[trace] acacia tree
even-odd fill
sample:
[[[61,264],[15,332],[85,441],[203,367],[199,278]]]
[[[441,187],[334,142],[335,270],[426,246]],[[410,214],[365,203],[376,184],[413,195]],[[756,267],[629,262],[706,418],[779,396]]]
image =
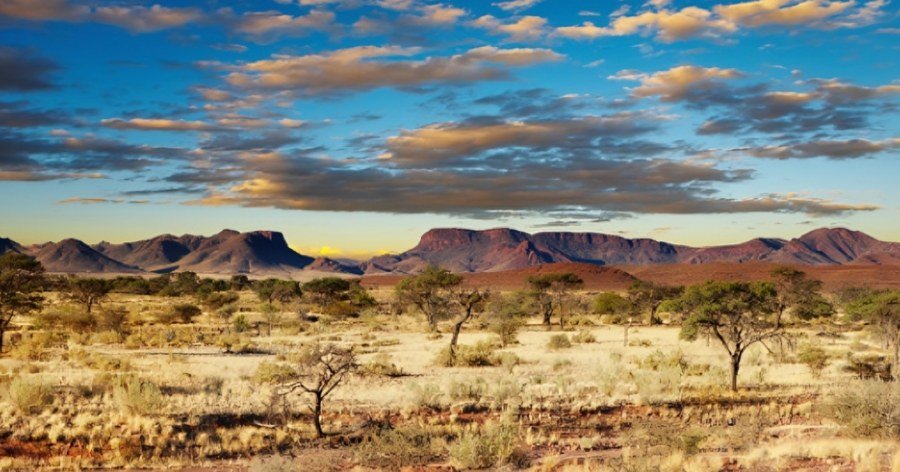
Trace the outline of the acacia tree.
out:
[[[28,256],[10,252],[0,256],[0,354],[2,354],[4,345],[3,341],[5,333],[11,324],[14,317],[18,315],[24,315],[39,310],[43,302],[43,297],[36,293],[42,288],[44,281],[44,269],[40,262]]]
[[[531,289],[531,295],[541,311],[543,324],[549,329],[554,311],[559,312],[559,326],[564,329],[567,303],[571,291],[583,286],[583,280],[577,275],[573,273],[550,273],[537,276],[530,276],[527,280]]]
[[[759,343],[765,345],[768,340],[784,338],[786,335],[781,324],[776,321],[777,297],[773,284],[766,282],[747,283],[743,282],[708,282],[704,284],[689,287],[677,302],[679,307],[687,316],[683,323],[680,335],[682,339],[695,340],[701,333],[710,335],[719,341],[730,357],[731,389],[737,391],[737,380],[743,355],[749,347]]]
[[[325,436],[321,420],[323,401],[342,383],[345,378],[357,368],[357,357],[351,348],[344,348],[331,344],[322,345],[317,343],[305,347],[296,358],[290,376],[275,390],[278,395],[285,396],[299,390],[309,396],[313,423],[317,437],[321,438]]]
[[[866,320],[876,326],[880,335],[892,353],[891,375],[895,377],[900,373],[900,290],[872,291],[863,291],[852,298],[845,304],[845,311],[853,318]]]
[[[470,320],[476,313],[483,310],[490,295],[489,290],[455,288],[451,294],[451,298],[456,305],[460,308],[460,312],[452,321],[451,337],[449,349],[450,364],[455,365],[456,361],[457,347],[459,335],[464,324]]]
[[[90,315],[94,306],[99,305],[104,301],[108,299],[108,296],[113,287],[111,280],[92,278],[79,278],[73,277],[68,280],[66,297],[71,301],[79,304],[83,306],[87,314]]]
[[[429,266],[423,272],[416,276],[404,278],[395,288],[397,300],[400,305],[412,305],[419,309],[425,316],[430,328],[436,331],[439,320],[446,317],[449,312],[451,301],[451,291],[462,283],[462,276],[436,266]]]
[[[627,298],[636,316],[648,315],[648,324],[655,325],[662,323],[658,316],[658,310],[664,301],[675,298],[683,291],[683,287],[672,287],[641,280],[638,280],[629,287],[627,293]]]
[[[833,306],[821,295],[822,281],[808,278],[805,272],[786,266],[781,266],[772,270],[770,274],[777,294],[776,301],[776,324],[782,324],[784,315],[788,310],[792,310],[794,316],[800,319],[809,319],[830,316],[834,313]]]
[[[321,309],[324,309],[330,305],[339,301],[346,299],[351,288],[351,282],[347,279],[336,277],[324,277],[311,280],[303,285],[303,291],[312,298],[313,302]]]

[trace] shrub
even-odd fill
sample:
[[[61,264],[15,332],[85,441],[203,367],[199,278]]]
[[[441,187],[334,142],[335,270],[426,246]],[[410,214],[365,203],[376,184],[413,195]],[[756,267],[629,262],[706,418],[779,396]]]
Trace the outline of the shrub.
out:
[[[63,333],[46,331],[31,333],[25,336],[9,353],[10,357],[15,359],[36,361],[43,360],[47,360],[49,356],[48,349],[64,347],[66,341],[66,337]]]
[[[241,314],[234,318],[233,322],[233,326],[236,332],[241,333],[247,331],[250,327],[249,321],[245,315]]]
[[[290,365],[283,363],[265,361],[260,363],[253,378],[257,383],[268,384],[278,384],[283,383],[296,376],[296,371]]]
[[[895,382],[863,381],[854,383],[836,392],[827,401],[824,408],[827,415],[846,428],[850,434],[863,438],[884,437],[882,438],[900,439],[900,383]]]
[[[802,346],[797,356],[798,361],[806,365],[815,378],[820,378],[823,371],[827,366],[830,360],[828,355],[825,350],[820,347],[811,344],[807,344]]]
[[[413,405],[419,408],[425,408],[434,410],[438,410],[442,409],[445,403],[443,399],[443,393],[439,386],[430,383],[426,384],[420,384],[414,383],[409,386],[412,396],[411,401]]]
[[[519,318],[505,317],[493,320],[488,327],[490,331],[499,336],[500,343],[504,347],[517,343],[517,334],[523,323]]]
[[[407,375],[404,371],[391,361],[391,357],[386,353],[380,353],[373,358],[370,362],[362,366],[361,373],[376,376],[388,377],[392,378],[401,377]]]
[[[94,329],[96,322],[93,316],[85,311],[71,306],[64,306],[46,311],[37,315],[35,322],[36,327],[40,329],[64,329],[79,332],[90,331]]]
[[[128,311],[123,307],[107,307],[102,308],[96,316],[96,327],[98,331],[109,331],[114,332],[121,336],[125,333],[125,325],[128,315]]]
[[[528,465],[527,456],[523,450],[518,425],[508,420],[497,423],[489,423],[482,427],[464,432],[455,443],[451,444],[449,448],[450,457],[452,466],[458,469],[484,469],[503,466],[509,464],[516,468],[520,468]]]
[[[386,470],[398,470],[402,468],[423,465],[439,460],[443,455],[446,448],[446,442],[442,436],[436,432],[418,425],[395,428],[383,428],[375,430],[365,436],[356,449],[357,460],[364,466],[382,468]]]
[[[194,318],[198,316],[202,313],[200,308],[198,306],[191,304],[177,304],[172,307],[172,312],[175,319],[183,323],[192,323]]]
[[[449,347],[445,348],[436,356],[435,363],[440,366],[447,367],[483,367],[500,365],[503,360],[502,355],[507,353],[497,353],[497,346],[493,343],[489,341],[481,341],[473,345],[457,345],[456,356],[455,362],[451,361]]]
[[[590,331],[583,330],[572,336],[571,341],[574,343],[592,343],[596,342],[596,339]]]
[[[571,342],[568,336],[562,334],[558,334],[550,337],[548,342],[547,347],[552,350],[557,350],[571,348],[572,346]]]
[[[448,394],[452,401],[478,401],[487,393],[488,385],[484,379],[479,377],[469,381],[452,379],[448,386]]]
[[[50,387],[43,383],[25,377],[17,376],[11,381],[7,387],[6,397],[9,402],[21,411],[25,413],[32,414],[40,412],[43,408],[51,403],[52,399],[52,392]]]
[[[134,376],[125,376],[113,387],[113,397],[115,402],[120,408],[129,413],[140,415],[149,415],[158,412],[164,404],[163,396],[158,386],[151,381]]]

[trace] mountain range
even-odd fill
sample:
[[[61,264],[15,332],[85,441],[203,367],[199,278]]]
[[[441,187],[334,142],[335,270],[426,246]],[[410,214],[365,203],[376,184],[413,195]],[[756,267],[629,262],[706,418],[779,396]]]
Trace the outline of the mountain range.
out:
[[[650,265],[766,262],[815,266],[876,265],[900,265],[900,243],[880,241],[864,233],[843,228],[821,228],[794,239],[757,238],[739,244],[703,247],[692,247],[643,238],[632,239],[600,233],[544,232],[531,234],[507,228],[476,230],[450,228],[429,230],[415,247],[402,253],[375,257],[364,262],[309,257],[292,250],[281,233],[272,231],[239,232],[226,229],[212,236],[163,234],[146,240],[122,243],[101,242],[92,246],[75,239],[25,246],[5,238],[0,238],[0,253],[13,252],[31,255],[40,261],[50,273],[166,273],[180,271],[226,275],[234,274],[295,276],[298,272],[358,275],[401,274],[415,273],[432,264],[457,272],[479,273],[512,271],[549,264],[574,263],[601,266],[646,266]]]

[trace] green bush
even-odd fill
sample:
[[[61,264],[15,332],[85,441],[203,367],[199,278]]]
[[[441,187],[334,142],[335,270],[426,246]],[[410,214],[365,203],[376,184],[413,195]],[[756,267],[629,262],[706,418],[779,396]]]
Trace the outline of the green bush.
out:
[[[568,336],[564,334],[552,335],[548,342],[547,347],[552,350],[557,350],[571,348],[572,344]]]
[[[810,344],[802,346],[797,355],[798,362],[805,364],[815,378],[820,378],[822,373],[827,366],[830,360],[826,351],[820,347]]]

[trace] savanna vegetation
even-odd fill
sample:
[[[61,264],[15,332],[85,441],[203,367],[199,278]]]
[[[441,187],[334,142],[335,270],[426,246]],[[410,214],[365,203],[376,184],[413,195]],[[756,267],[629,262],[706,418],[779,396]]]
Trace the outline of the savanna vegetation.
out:
[[[851,287],[829,294],[797,268],[778,268],[763,282],[710,282],[690,287],[669,287],[641,281],[621,293],[589,291],[577,274],[546,274],[530,279],[520,292],[469,286],[464,277],[434,266],[390,289],[364,287],[358,280],[330,277],[304,282],[251,278],[211,279],[187,272],[149,278],[125,277],[102,279],[48,275],[30,257],[6,254],[0,260],[0,469],[121,467],[276,470],[397,470],[402,468],[580,470],[900,470],[900,384],[896,381],[900,351],[900,292]]]

